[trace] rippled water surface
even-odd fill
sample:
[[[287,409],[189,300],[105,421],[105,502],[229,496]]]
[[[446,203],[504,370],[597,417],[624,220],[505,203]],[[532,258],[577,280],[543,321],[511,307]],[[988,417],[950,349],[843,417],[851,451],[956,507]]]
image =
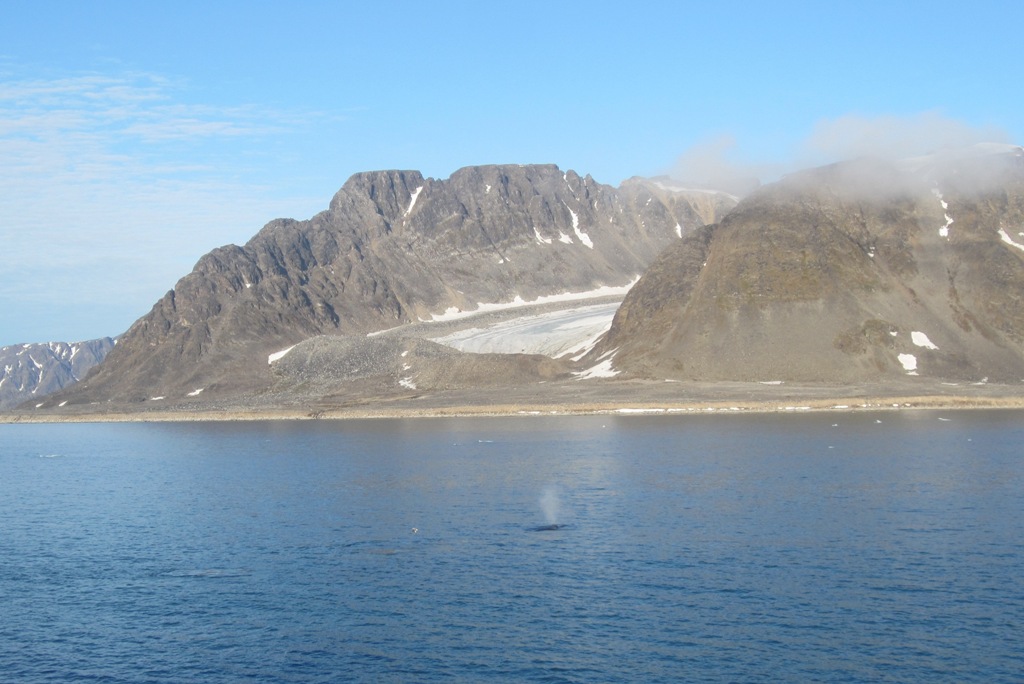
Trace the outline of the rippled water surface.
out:
[[[1020,681],[1024,658],[1024,414],[1017,412],[906,412],[766,416],[529,418],[286,423],[0,426],[0,680],[14,682],[655,681]]]

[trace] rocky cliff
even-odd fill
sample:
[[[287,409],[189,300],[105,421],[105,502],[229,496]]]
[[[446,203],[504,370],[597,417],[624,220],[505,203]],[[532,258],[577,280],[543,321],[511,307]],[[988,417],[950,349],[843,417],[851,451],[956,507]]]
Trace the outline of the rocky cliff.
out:
[[[765,187],[744,200],[718,224],[693,231],[664,251],[623,301],[609,333],[592,358],[612,358],[612,368],[632,376],[703,380],[856,382],[898,377],[917,377],[962,382],[1021,382],[1024,374],[1024,155],[1018,147],[985,147],[964,154],[892,164],[863,160],[807,171]]]
[[[75,383],[86,376],[89,370],[101,361],[114,346],[114,342],[111,338],[72,343],[60,342],[23,344],[0,347],[0,410],[9,408],[41,398]]]
[[[93,376],[65,396],[72,404],[93,401],[139,402],[161,397],[177,399],[204,392],[204,398],[259,391],[274,381],[267,356],[318,335],[360,335],[478,306],[627,284],[635,280],[663,248],[704,224],[708,200],[637,181],[615,189],[551,165],[468,167],[443,180],[425,178],[416,171],[387,171],[356,174],[338,191],[327,210],[309,220],[273,220],[244,246],[225,246],[211,252],[119,340],[118,346]]]

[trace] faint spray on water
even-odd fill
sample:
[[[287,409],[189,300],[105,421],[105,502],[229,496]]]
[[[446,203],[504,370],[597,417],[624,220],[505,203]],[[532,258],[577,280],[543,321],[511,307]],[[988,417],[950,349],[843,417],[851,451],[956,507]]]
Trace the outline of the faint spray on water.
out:
[[[539,500],[539,503],[544,515],[547,524],[552,525],[557,524],[561,506],[558,487],[554,485],[548,485],[543,490]]]

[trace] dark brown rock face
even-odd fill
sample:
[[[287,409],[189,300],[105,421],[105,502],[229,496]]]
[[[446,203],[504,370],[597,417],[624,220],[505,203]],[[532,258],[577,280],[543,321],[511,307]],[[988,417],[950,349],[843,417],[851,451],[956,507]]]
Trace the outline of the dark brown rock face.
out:
[[[914,168],[862,161],[808,171],[763,188],[743,201],[718,224],[692,232],[662,253],[623,301],[612,328],[595,356],[615,350],[614,368],[641,376],[705,380],[853,382],[908,375],[962,381],[1020,382],[1024,377],[1024,157],[1017,148]]]
[[[667,193],[640,181],[615,189],[552,166],[469,166],[445,180],[429,179],[414,171],[386,171],[354,175],[332,199],[329,209],[306,221],[274,220],[243,246],[225,246],[211,252],[119,340],[118,346],[90,378],[68,393],[70,401],[141,401],[158,396],[181,398],[202,388],[205,397],[258,391],[273,382],[267,360],[270,354],[320,334],[363,334],[430,317],[450,309],[472,310],[480,303],[496,303],[626,284],[637,278],[663,248],[703,223],[693,204],[681,193]]]

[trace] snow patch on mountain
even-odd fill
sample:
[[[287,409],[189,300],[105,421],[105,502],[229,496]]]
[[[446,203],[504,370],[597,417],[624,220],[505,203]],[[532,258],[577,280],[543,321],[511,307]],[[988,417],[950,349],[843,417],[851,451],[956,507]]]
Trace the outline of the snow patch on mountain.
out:
[[[616,349],[603,354],[600,358],[597,364],[583,371],[572,373],[580,380],[592,379],[599,378],[610,378],[619,374],[619,371],[615,370],[612,365],[615,354],[618,350]]]
[[[293,345],[278,352],[273,353],[268,356],[268,364],[272,364],[276,361],[282,358],[290,352],[297,345]]]
[[[944,217],[946,222],[944,226],[939,229],[939,236],[949,239],[949,229],[954,221],[952,217],[948,213],[948,204],[944,199],[940,190],[936,188],[932,190],[933,195],[938,199],[944,212]]]
[[[422,190],[423,190],[423,186],[420,186],[415,189],[411,195],[410,202],[403,216],[408,216],[412,211]]]
[[[1002,241],[1007,244],[1020,250],[1024,251],[1024,244],[1019,243],[1013,240],[1007,232],[1002,228],[1000,228],[998,233]]]
[[[915,356],[911,354],[902,353],[897,356],[899,361],[908,375],[917,375],[916,368],[917,370],[917,360]]]
[[[911,334],[911,341],[917,346],[938,351],[939,348],[933,344],[925,333],[917,331],[913,331]]]
[[[572,209],[568,209],[571,215],[573,230],[579,240],[586,246],[591,249],[593,249],[594,245],[588,234],[582,231],[579,227],[579,217]]]

